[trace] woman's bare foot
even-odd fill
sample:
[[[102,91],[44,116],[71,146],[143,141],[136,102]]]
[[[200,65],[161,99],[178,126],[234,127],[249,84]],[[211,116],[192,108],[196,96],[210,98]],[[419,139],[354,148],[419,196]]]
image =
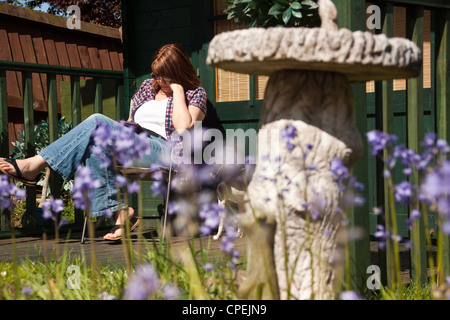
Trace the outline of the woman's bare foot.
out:
[[[48,165],[42,157],[38,155],[30,158],[24,159],[16,159],[17,166],[18,166],[23,178],[29,180],[35,180],[38,174],[44,169],[45,169]],[[5,161],[5,158],[0,158],[0,168],[4,171],[14,176],[18,176],[16,170],[11,163]]]
[[[105,235],[103,239],[110,240],[118,240],[122,238],[122,234],[123,230],[121,226],[122,225],[126,225],[126,216],[127,211],[125,210],[121,210],[117,215],[115,225],[111,230],[111,232]],[[129,226],[131,231],[139,224],[139,220],[135,218],[134,217],[134,210],[132,207],[128,207],[128,218],[130,222]]]

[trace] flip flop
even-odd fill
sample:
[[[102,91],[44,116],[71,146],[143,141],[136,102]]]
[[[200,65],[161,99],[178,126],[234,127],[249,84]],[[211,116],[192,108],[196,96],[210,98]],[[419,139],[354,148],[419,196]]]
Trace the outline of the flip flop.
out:
[[[130,221],[131,224],[132,222],[132,225],[130,229],[130,231],[133,231],[140,223],[140,219],[135,217],[133,217]]]
[[[22,182],[24,185],[33,187],[37,185],[37,181],[35,180],[30,180],[23,178],[22,174],[17,164],[16,159],[12,158],[5,158],[4,161],[11,164],[14,168],[16,172],[16,175],[11,174],[0,168],[0,171],[8,176],[14,180]]]
[[[134,224],[131,226],[130,231],[133,231],[140,223],[140,219],[134,217],[129,221]],[[118,236],[113,236],[115,235],[110,236],[106,235],[103,238],[106,240],[115,241],[120,240],[122,237],[122,235]],[[110,233],[114,234],[117,229],[122,227],[120,226],[122,225],[115,225],[112,229],[111,227]]]
[[[110,233],[114,234],[112,236],[108,236],[108,234],[103,237],[105,240],[116,241],[121,239],[122,237],[122,235],[116,236],[114,236],[115,231],[120,228],[121,228],[121,225],[115,225],[115,226],[111,228]]]

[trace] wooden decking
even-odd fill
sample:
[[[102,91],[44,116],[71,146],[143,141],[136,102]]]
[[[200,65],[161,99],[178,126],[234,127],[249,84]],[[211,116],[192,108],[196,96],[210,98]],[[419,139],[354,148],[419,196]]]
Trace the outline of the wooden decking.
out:
[[[101,265],[105,265],[125,267],[125,258],[123,248],[121,241],[88,241],[84,244],[80,244],[81,232],[75,232],[69,235],[63,233],[58,241],[60,253],[64,250],[70,251],[72,257],[78,257],[85,260],[87,264],[90,260],[90,253],[91,245],[94,245],[97,261]],[[53,250],[57,243],[53,235],[49,235],[46,240],[43,235],[37,236],[16,237],[14,241],[10,238],[0,239],[0,261],[11,260],[14,258],[14,251],[19,262],[27,258],[34,261],[45,256],[50,259]],[[197,238],[194,241],[184,238],[175,237],[171,239],[171,247],[175,250],[186,248],[193,243],[198,250],[201,246],[209,252],[210,256],[215,257],[220,257],[221,252],[220,248],[221,240],[212,240],[212,237],[206,237],[201,239]],[[410,254],[402,244],[400,254],[401,266],[401,274],[403,282],[406,283],[410,280]],[[241,257],[246,256],[246,237],[235,239],[235,247],[239,252]],[[377,242],[371,242],[370,250],[371,252],[371,264],[378,265]],[[108,231],[103,230],[97,230],[96,237],[100,237]],[[149,236],[149,230],[144,230],[144,234],[147,239],[151,239]],[[133,241],[133,247],[136,251],[139,242]],[[133,239],[137,238],[136,233],[133,232]],[[433,246],[430,250],[435,252],[436,248]]]
[[[34,236],[16,237],[14,241],[10,238],[0,239],[0,261],[13,260],[15,251],[16,257],[19,262],[25,259],[29,259],[33,261],[37,260],[45,255],[50,259],[53,249],[58,245],[60,252],[66,250],[70,252],[72,257],[84,258],[88,262],[90,258],[90,254],[91,246],[94,245],[96,255],[98,263],[102,265],[125,266],[125,259],[123,247],[121,241],[109,241],[101,240],[93,241],[87,240],[85,244],[80,244],[81,232],[76,232],[69,235],[65,234],[60,235],[59,241],[56,241],[54,235],[45,236]],[[193,242],[196,248],[200,248],[200,241],[203,248],[207,249],[210,254],[220,253],[221,240],[212,240],[212,236],[200,239],[196,238]],[[171,247],[175,249],[182,249],[192,243],[190,239],[175,237],[171,239]],[[241,256],[246,254],[245,236],[244,238],[235,239],[235,247],[239,252]],[[96,233],[96,237],[100,238],[109,231],[99,230]],[[135,251],[139,245],[139,241],[132,241]],[[131,239],[136,240],[138,235],[133,231]],[[143,234],[149,242],[151,239],[148,232]]]

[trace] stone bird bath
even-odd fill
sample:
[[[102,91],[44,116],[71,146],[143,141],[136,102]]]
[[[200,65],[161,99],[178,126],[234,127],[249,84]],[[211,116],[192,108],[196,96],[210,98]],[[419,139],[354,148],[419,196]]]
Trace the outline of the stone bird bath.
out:
[[[341,194],[330,171],[330,164],[333,158],[340,158],[349,169],[362,154],[363,146],[360,134],[354,124],[354,109],[351,82],[417,77],[423,64],[420,49],[411,41],[401,38],[388,38],[383,34],[375,35],[371,33],[337,28],[337,10],[330,0],[319,0],[320,28],[253,28],[222,33],[214,37],[209,46],[207,64],[234,72],[270,76],[266,89],[258,127],[278,136],[288,126],[294,130],[289,145],[283,143],[266,155],[259,155],[254,175],[248,187],[245,213],[241,218],[248,245],[248,262],[246,279],[240,287],[240,297],[253,300],[261,289],[263,299],[335,299],[337,274],[336,261],[342,261],[344,257],[338,257],[337,236],[344,218],[337,210]],[[323,199],[320,216],[311,219],[311,203],[318,198]],[[273,161],[268,165],[267,156]]]

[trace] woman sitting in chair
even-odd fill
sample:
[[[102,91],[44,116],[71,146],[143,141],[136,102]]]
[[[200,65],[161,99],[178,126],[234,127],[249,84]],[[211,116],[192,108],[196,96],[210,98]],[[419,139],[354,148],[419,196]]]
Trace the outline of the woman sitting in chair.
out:
[[[200,80],[196,74],[195,70],[186,53],[181,46],[174,44],[169,44],[160,48],[155,54],[151,65],[153,77],[144,81],[131,100],[128,121],[135,122],[145,129],[149,134],[148,140],[151,150],[150,154],[139,160],[141,164],[149,167],[162,157],[170,155],[170,149],[169,142],[174,132],[181,133],[194,126],[195,121],[202,121],[206,114],[206,92],[200,85]],[[124,204],[118,202],[113,168],[100,168],[101,161],[99,157],[89,151],[93,143],[92,134],[96,129],[99,122],[108,124],[112,129],[121,129],[121,124],[101,114],[94,114],[82,122],[62,137],[51,144],[33,157],[25,159],[0,159],[0,170],[8,176],[29,186],[35,186],[37,176],[44,168],[49,167],[66,181],[73,179],[78,165],[83,162],[92,171],[92,178],[100,180],[101,187],[91,191],[93,198],[90,204],[90,215],[95,217],[104,215],[108,212],[114,212],[116,216],[115,227],[103,237],[108,240],[119,240],[122,236],[120,225],[125,224],[126,218],[130,219],[130,224],[133,230],[139,223],[139,219],[135,218],[133,208],[125,208]]]

